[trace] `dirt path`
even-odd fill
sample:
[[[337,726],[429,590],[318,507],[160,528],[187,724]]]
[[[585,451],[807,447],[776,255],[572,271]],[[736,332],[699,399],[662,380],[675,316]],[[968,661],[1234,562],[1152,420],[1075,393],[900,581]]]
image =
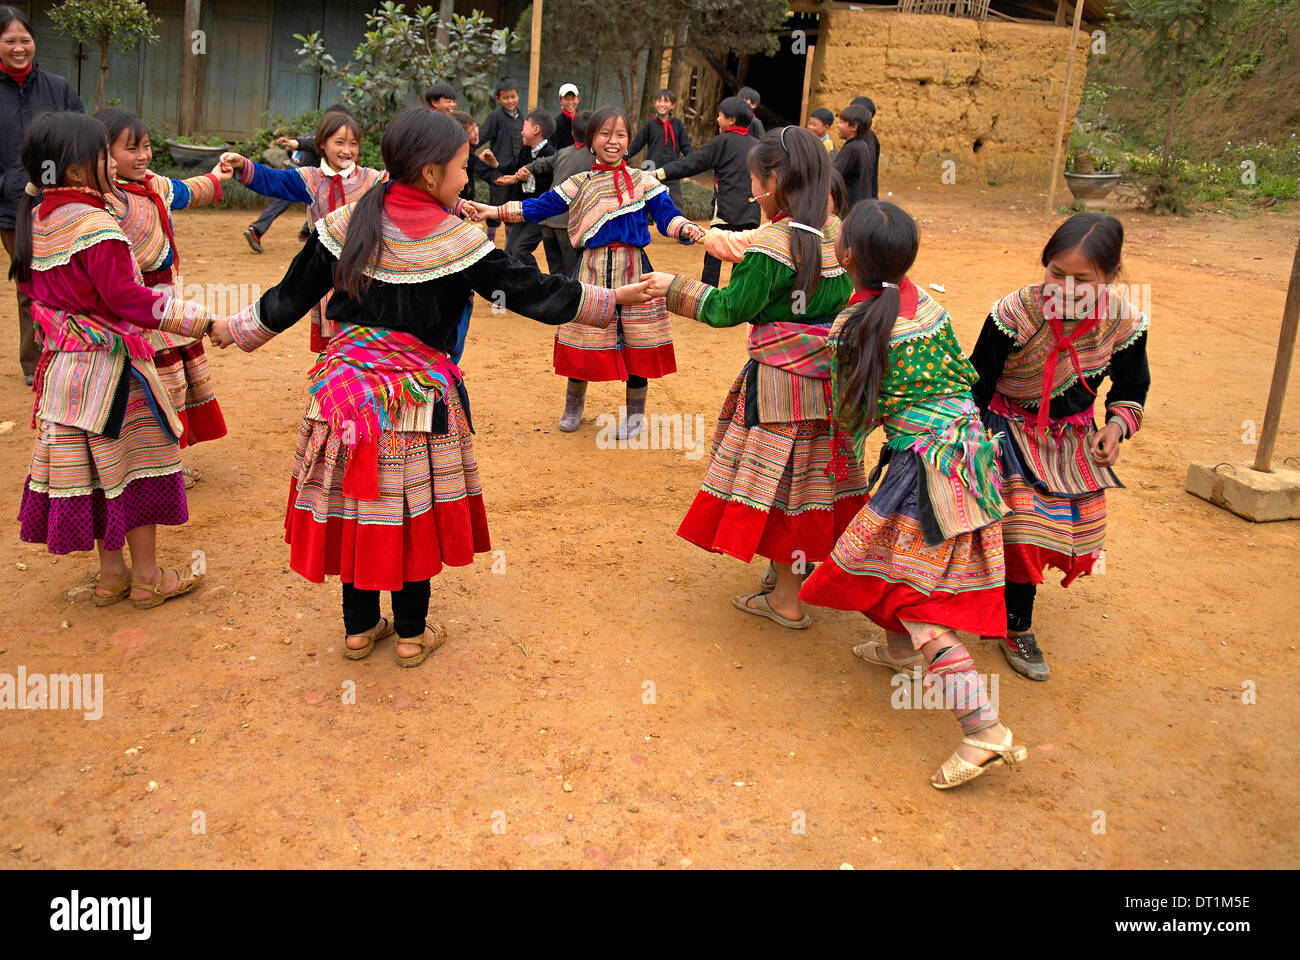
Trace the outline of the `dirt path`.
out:
[[[11,519],[0,586],[0,672],[102,672],[106,705],[99,721],[60,711],[0,712],[0,847],[11,867],[604,865],[655,866],[1267,867],[1300,865],[1292,687],[1296,684],[1297,522],[1255,527],[1182,492],[1189,460],[1250,460],[1242,422],[1261,419],[1300,211],[1174,220],[1127,215],[1129,281],[1153,285],[1152,395],[1144,431],[1122,451],[1104,574],[1068,589],[1043,588],[1036,626],[1054,672],[1049,684],[1031,684],[1010,672],[995,647],[971,643],[982,670],[998,672],[1001,713],[1032,751],[1028,765],[945,795],[925,783],[957,739],[951,715],[891,709],[889,677],[853,659],[848,647],[876,633],[860,616],[817,609],[815,627],[797,634],[733,611],[728,598],[753,586],[763,568],[709,555],[673,536],[706,468],[684,450],[597,450],[595,417],[622,402],[618,385],[594,385],[579,433],[558,432],[563,383],[550,372],[551,329],[478,304],[465,359],[496,556],[435,578],[433,614],[448,624],[452,640],[418,671],[397,669],[390,645],[360,664],[342,659],[338,584],[312,585],[289,571],[281,524],[308,355],[305,323],[256,354],[216,353],[212,366],[231,435],[186,454],[207,477],[192,494],[190,525],[160,532],[161,554],[179,563],[202,547],[211,579],[199,594],[150,612],[93,608],[84,594],[94,558],[56,557],[17,541],[15,517],[31,447],[30,396],[17,377],[14,336],[0,341],[0,471],[0,514]],[[1051,229],[1036,196],[955,188],[898,195],[923,227],[917,282],[939,284],[968,350],[992,301],[1037,275],[1036,255]],[[187,281],[273,285],[297,249],[293,216],[276,223],[259,258],[239,238],[247,213],[179,214]],[[678,374],[651,385],[650,410],[712,421],[743,359],[743,330],[717,331],[677,320]],[[658,241],[650,251],[657,268],[697,271],[701,252]],[[1291,398],[1277,455],[1300,454],[1300,399]],[[4,330],[14,327],[12,288],[0,289]],[[1242,704],[1243,681],[1257,683],[1258,703]]]

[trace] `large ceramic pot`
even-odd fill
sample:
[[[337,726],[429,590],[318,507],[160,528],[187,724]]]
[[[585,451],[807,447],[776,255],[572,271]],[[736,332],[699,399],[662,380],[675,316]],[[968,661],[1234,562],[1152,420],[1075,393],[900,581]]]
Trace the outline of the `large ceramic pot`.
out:
[[[1087,174],[1067,172],[1064,175],[1071,192],[1076,199],[1083,201],[1103,201],[1108,195],[1121,180],[1121,174],[1112,172]]]
[[[172,157],[180,167],[187,168],[205,165],[209,167],[216,163],[222,153],[229,150],[229,145],[209,146],[184,143],[171,139],[166,139],[165,142]]]

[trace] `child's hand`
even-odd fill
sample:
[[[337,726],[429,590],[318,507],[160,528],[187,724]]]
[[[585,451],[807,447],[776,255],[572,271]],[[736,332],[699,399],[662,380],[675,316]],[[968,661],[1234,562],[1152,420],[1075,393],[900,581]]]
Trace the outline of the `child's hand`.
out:
[[[1120,442],[1123,434],[1122,429],[1117,423],[1109,423],[1092,436],[1089,446],[1089,454],[1094,463],[1102,467],[1111,467],[1118,461]]]
[[[530,176],[529,167],[525,166],[517,169],[517,170],[513,175],[515,182],[519,182],[526,181]]]
[[[494,168],[499,166],[499,163],[497,159],[490,148],[485,148],[480,155],[481,159],[489,165],[489,166]]]
[[[666,296],[670,286],[676,275],[660,272],[651,272],[641,274],[641,280],[647,284],[647,290],[651,298],[658,298]]]
[[[220,165],[228,167],[235,173],[242,171],[246,159],[240,154],[232,152],[224,152],[221,156],[219,161]]]
[[[298,150],[300,146],[298,139],[282,136],[275,138],[275,143],[280,146],[293,150]]]
[[[214,320],[209,331],[209,337],[213,344],[219,348],[223,349],[234,343],[233,337],[231,336],[229,328],[230,322],[229,318],[222,317]]]
[[[461,207],[461,214],[463,218],[475,222],[480,222],[487,218],[487,212],[496,209],[475,201],[467,200],[462,202]]]
[[[211,175],[215,177],[220,181],[228,181],[232,178],[233,174],[231,166],[218,160],[210,172]]]
[[[641,305],[649,302],[654,296],[649,290],[649,283],[643,280],[642,282],[624,285],[615,289],[617,303],[622,306]]]
[[[705,241],[706,231],[695,223],[691,223],[681,231],[681,237],[693,243],[699,243]]]

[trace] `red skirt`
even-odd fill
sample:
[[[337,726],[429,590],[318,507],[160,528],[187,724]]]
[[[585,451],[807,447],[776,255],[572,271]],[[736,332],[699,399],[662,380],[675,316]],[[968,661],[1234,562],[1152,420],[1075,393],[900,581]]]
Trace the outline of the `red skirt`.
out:
[[[323,420],[305,416],[300,428],[285,523],[285,538],[290,547],[290,568],[315,583],[333,574],[363,590],[400,590],[404,583],[430,579],[447,566],[470,565],[475,554],[492,550],[473,442],[456,392],[448,393],[448,433],[440,435],[418,429],[382,431],[378,443],[378,495],[370,501],[347,497],[342,489],[350,451],[340,435]],[[412,408],[399,413],[397,426],[410,426]]]
[[[756,554],[780,563],[825,561],[838,538],[864,502],[867,485],[861,464],[851,463],[845,477],[833,479],[825,474],[831,458],[830,424],[826,419],[745,426],[744,403],[746,377],[743,371],[730,390],[718,418],[705,481],[680,526],[678,535],[702,548],[750,562]]]

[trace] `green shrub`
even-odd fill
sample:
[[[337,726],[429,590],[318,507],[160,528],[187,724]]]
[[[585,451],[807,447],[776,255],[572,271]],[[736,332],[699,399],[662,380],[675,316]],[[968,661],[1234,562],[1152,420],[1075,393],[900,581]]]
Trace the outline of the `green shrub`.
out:
[[[681,180],[683,214],[689,219],[696,221],[707,221],[711,218],[713,211],[713,191],[691,180]]]

